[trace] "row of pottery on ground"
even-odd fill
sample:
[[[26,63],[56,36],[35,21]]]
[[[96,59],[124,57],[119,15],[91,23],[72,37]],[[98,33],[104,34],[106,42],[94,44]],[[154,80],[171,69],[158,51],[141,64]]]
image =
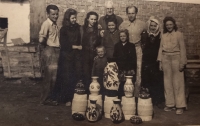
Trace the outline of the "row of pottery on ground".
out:
[[[83,115],[85,115],[85,111],[88,121],[97,121],[102,114],[102,107],[103,109],[102,102],[102,95],[99,95],[100,85],[97,80],[99,78],[95,76],[93,77],[92,78],[92,82],[90,85],[89,89],[91,93],[89,96],[88,104],[87,101],[87,95],[83,93],[85,93],[84,85],[80,81],[76,86],[73,102],[72,100],[72,114],[77,113],[77,112]],[[115,97],[109,97],[105,96],[104,107],[105,116],[106,118],[110,118],[110,116],[114,123],[115,122],[119,122],[122,118],[122,112],[123,109],[125,118],[127,120],[134,115],[136,110],[135,106],[135,100],[133,96],[134,86],[132,82],[132,76],[126,76],[127,79],[124,88],[125,97],[122,97],[122,98],[122,111],[121,108],[119,104],[120,102],[119,98],[117,101],[117,96]],[[138,102],[138,109],[142,109],[140,110],[142,111],[138,110],[138,114],[143,117],[143,121],[149,121],[150,119],[150,115],[152,119],[152,115],[148,114],[154,110],[152,109],[151,108],[152,104],[150,105],[143,104],[143,102]],[[119,88],[119,82],[116,86],[118,80],[116,78],[114,83],[114,80],[111,86],[110,84],[110,88],[108,88],[109,82],[110,81],[104,81],[104,85],[106,89],[112,89],[111,87],[115,86],[113,89],[115,90]],[[111,71],[116,73],[118,72],[116,72],[118,68],[116,66],[112,64],[109,66],[109,63],[108,66],[111,68],[107,68],[107,71]],[[112,106],[118,106],[117,108]],[[107,83],[106,86],[105,86],[105,82]],[[143,112],[142,108],[143,109],[145,110]],[[138,100],[141,101],[143,100]]]

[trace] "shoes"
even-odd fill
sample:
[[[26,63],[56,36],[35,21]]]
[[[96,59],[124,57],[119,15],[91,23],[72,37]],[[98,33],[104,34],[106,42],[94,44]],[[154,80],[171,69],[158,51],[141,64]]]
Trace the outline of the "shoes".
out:
[[[165,112],[175,110],[175,107],[167,107],[167,105],[164,109],[164,111],[167,111]]]
[[[183,114],[183,109],[180,109],[180,108],[176,110],[176,114],[179,114],[177,115],[182,114]]]
[[[71,102],[67,102],[66,105],[68,107],[70,107],[72,103]]]

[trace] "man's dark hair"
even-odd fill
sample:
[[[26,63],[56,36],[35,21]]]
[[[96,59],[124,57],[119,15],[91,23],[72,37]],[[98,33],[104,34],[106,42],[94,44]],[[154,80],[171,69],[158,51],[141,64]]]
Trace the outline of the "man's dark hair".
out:
[[[54,10],[58,10],[59,12],[59,8],[55,5],[49,5],[46,7],[46,11],[49,15],[50,11],[50,9]]]
[[[131,6],[126,7],[126,14],[128,14],[128,9],[132,8],[136,9],[135,10],[136,15],[138,12],[138,8],[135,6],[131,5]]]

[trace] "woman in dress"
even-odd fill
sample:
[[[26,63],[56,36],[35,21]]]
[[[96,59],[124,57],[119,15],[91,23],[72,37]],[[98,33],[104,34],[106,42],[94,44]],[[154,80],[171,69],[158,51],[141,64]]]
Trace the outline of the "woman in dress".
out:
[[[98,14],[96,12],[90,11],[92,12],[88,12],[85,19],[84,24],[81,28],[82,39],[83,53],[83,81],[85,85],[86,91],[88,94],[89,92],[89,85],[91,82],[91,77],[92,69],[94,58],[96,55],[96,47],[100,45],[101,43],[101,38],[99,34],[98,25],[97,20],[98,22]]]
[[[142,66],[141,77],[142,79],[141,86],[145,88],[148,88],[154,105],[158,105],[164,102],[164,95],[163,76],[163,72],[159,70],[159,63],[157,60],[158,52],[160,45],[161,36],[160,27],[159,21],[153,17],[151,17],[148,21],[147,23],[148,27],[147,31],[142,33],[142,37],[141,39],[143,55],[142,60]]]
[[[65,12],[64,16],[62,29],[61,27],[60,32],[60,46],[61,48],[60,53],[59,64],[58,77],[60,78],[59,82],[60,84],[60,88],[61,102],[65,102],[66,104],[66,106],[71,106],[71,102],[73,97],[75,86],[78,81],[81,77],[81,49],[82,51],[81,40],[80,26],[77,22],[76,24],[77,15],[77,11],[73,9],[69,9]]]
[[[163,21],[163,34],[161,40],[160,48],[159,49],[158,60],[160,63],[160,70],[163,70],[164,74],[164,80],[165,98],[165,102],[166,108],[165,106],[164,111],[170,111],[176,108],[176,114],[182,114],[185,107],[186,107],[185,90],[184,74],[183,69],[184,71],[184,66],[187,64],[186,51],[183,35],[178,29],[176,23],[175,19],[171,17],[166,17]]]

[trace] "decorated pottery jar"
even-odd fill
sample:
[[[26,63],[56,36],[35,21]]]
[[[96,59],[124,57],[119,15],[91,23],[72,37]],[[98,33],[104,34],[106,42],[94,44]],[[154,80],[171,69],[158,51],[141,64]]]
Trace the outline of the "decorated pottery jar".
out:
[[[130,122],[134,124],[141,124],[142,123],[142,119],[138,116],[134,115],[136,116],[132,116],[130,119]]]
[[[110,117],[113,123],[119,123],[123,121],[123,115],[122,110],[120,104],[121,100],[120,102],[120,99],[114,99],[113,102],[113,106],[111,108],[110,113]]]
[[[108,63],[104,70],[104,74],[103,81],[104,87],[108,90],[118,90],[120,82],[119,83],[118,74],[118,67],[116,63],[117,62],[112,62]]]
[[[100,116],[99,111],[96,105],[96,101],[98,100],[90,99],[90,105],[89,103],[86,111],[86,116],[88,121],[90,122],[94,122],[98,121],[99,117]]]
[[[81,121],[85,119],[85,118],[82,114],[78,113],[74,113],[73,115],[72,113],[72,118],[77,121]]]
[[[134,87],[132,80],[133,76],[126,76],[126,81],[124,85],[124,92],[126,97],[128,98],[133,97]]]
[[[89,87],[89,92],[90,90],[91,95],[99,95],[100,87],[100,85],[97,80],[99,78],[97,76],[93,76],[92,78],[92,82]]]
[[[141,87],[139,95],[139,97],[143,99],[147,99],[150,98],[150,94],[148,88]]]
[[[80,94],[85,94],[85,90],[84,85],[82,82],[82,80],[81,80],[76,84],[75,93]]]

